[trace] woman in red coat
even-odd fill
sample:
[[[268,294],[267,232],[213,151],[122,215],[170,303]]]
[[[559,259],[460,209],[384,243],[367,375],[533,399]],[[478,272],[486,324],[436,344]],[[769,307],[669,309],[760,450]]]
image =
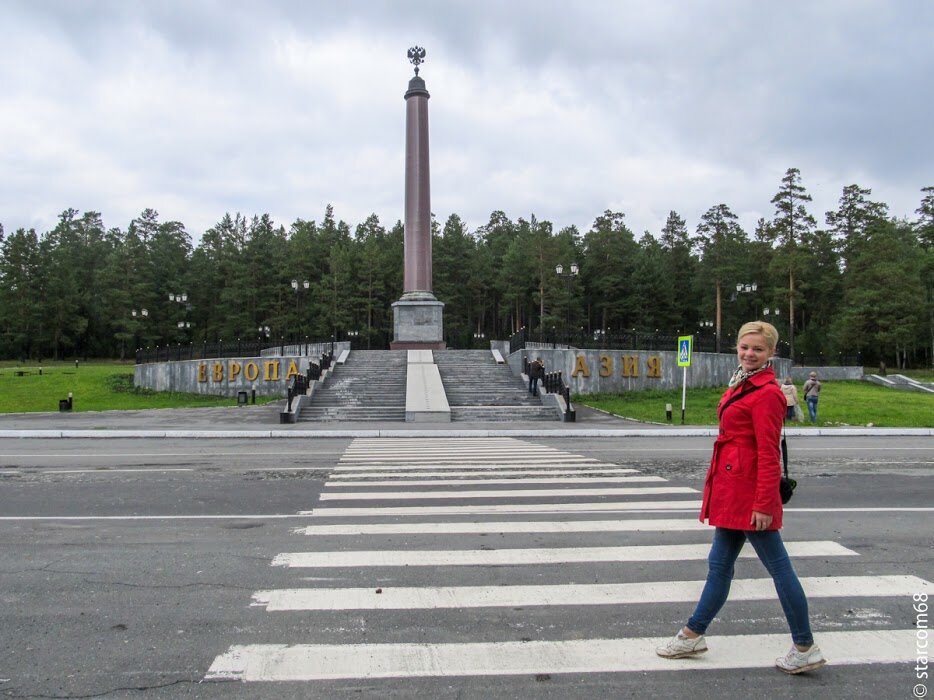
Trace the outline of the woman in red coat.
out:
[[[746,541],[750,543],[772,577],[792,635],[793,645],[786,655],[776,659],[777,668],[788,673],[799,673],[817,668],[826,662],[811,633],[808,616],[807,600],[781,539],[782,505],[779,492],[780,468],[780,441],[786,402],[771,365],[778,339],[778,332],[770,323],[750,322],[739,330],[737,349],[739,365],[718,407],[720,429],[705,483],[700,519],[716,527],[713,543],[708,559],[709,568],[706,583],[694,613],[680,632],[664,646],[656,649],[659,655],[668,658],[680,658],[707,652],[704,633],[727,599],[734,572],[734,563]]]

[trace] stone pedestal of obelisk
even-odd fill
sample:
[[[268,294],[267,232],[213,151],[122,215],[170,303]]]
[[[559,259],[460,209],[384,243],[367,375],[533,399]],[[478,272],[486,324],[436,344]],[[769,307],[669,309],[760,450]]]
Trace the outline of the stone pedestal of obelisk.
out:
[[[424,51],[417,48],[421,53],[416,60],[412,58],[413,52],[408,53],[415,66],[416,75],[410,81],[405,97],[406,105],[405,215],[404,226],[404,292],[399,301],[393,303],[394,335],[390,347],[394,349],[443,349],[443,303],[437,300],[432,292],[432,255],[428,123],[428,93],[423,79],[418,76],[418,65],[424,57]]]

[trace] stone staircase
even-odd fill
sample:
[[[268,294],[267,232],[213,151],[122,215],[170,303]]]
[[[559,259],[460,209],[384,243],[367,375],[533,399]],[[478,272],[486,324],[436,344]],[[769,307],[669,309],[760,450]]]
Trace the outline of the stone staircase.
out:
[[[927,382],[921,382],[912,378],[899,374],[891,374],[884,377],[876,374],[872,374],[864,377],[865,380],[890,388],[934,394],[934,384]]]
[[[507,364],[497,364],[489,350],[435,350],[433,356],[440,374],[450,408],[452,421],[490,422],[535,421],[559,421],[556,409],[542,405],[541,398],[531,396],[523,379],[515,377]]]
[[[336,364],[332,373],[321,387],[316,387],[314,394],[302,404],[298,417],[298,421],[378,421],[405,422],[407,350],[352,350],[344,364]]]

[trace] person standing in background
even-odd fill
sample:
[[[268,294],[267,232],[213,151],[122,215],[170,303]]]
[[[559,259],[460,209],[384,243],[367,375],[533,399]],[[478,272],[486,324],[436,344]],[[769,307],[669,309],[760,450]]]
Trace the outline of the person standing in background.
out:
[[[796,411],[798,404],[798,395],[797,390],[790,377],[785,377],[781,389],[786,401],[786,421],[796,420]]]
[[[529,393],[536,397],[539,394],[538,387],[539,380],[544,376],[544,362],[539,358],[537,358],[531,362],[529,369]]]
[[[809,378],[804,385],[803,390],[808,408],[809,416],[812,423],[817,423],[817,409],[820,391],[821,391],[821,384],[817,377],[817,373],[812,370],[809,374]]]

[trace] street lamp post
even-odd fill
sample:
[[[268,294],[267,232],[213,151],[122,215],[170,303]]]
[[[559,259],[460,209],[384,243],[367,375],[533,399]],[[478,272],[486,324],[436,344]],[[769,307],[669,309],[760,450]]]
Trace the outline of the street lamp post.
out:
[[[301,301],[299,293],[300,290],[308,291],[310,287],[310,283],[308,280],[304,280],[300,283],[298,279],[292,279],[290,284],[295,294],[296,300],[296,308],[299,319],[298,332],[300,336],[303,328],[301,310]]]
[[[168,296],[170,302],[184,305],[184,312],[187,313],[191,308],[188,302],[188,296],[186,292],[178,293],[170,292]],[[175,324],[180,331],[187,327],[190,328],[190,323],[186,326],[186,321],[182,320]]]
[[[714,322],[711,320],[702,320],[698,323],[700,331],[702,335],[705,329],[709,331],[714,326]]]
[[[780,308],[776,305],[773,309],[769,307],[765,307],[763,310],[763,316],[766,321],[769,321],[769,317],[771,316],[775,317],[774,320],[776,324],[779,322],[779,316],[781,315]]]
[[[131,315],[135,322],[138,316],[140,320],[148,317],[149,313],[146,308],[141,308],[138,312],[135,308],[131,310]],[[138,352],[139,348],[139,342],[138,337],[139,335],[137,331],[136,324],[134,324],[134,344]]]
[[[750,283],[736,283],[736,294],[734,295],[734,299],[738,298],[739,294],[749,294],[753,293],[757,291],[757,283],[754,282]]]
[[[567,292],[566,338],[568,346],[570,346],[570,320],[571,298],[571,280],[579,274],[579,268],[576,262],[571,262],[569,271],[565,273],[564,268],[561,264],[556,265],[555,269],[558,276],[566,280]]]
[[[475,345],[480,345],[482,348],[482,343],[485,338],[485,333],[477,331],[472,334],[474,339]]]
[[[736,283],[736,293],[731,295],[731,301],[735,301],[739,294],[746,294],[755,292],[757,289],[757,282],[749,283]],[[721,309],[719,304],[720,298],[718,294],[718,303],[716,317],[716,352],[719,353],[721,349],[722,323]]]

